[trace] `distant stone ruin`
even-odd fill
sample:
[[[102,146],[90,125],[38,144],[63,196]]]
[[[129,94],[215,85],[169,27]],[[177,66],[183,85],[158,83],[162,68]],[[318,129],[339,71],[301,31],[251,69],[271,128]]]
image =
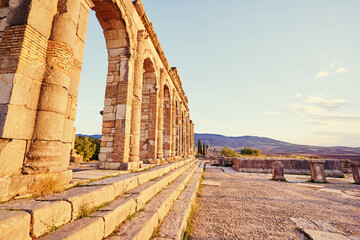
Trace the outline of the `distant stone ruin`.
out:
[[[301,159],[278,159],[274,158],[268,159],[260,159],[238,158],[232,158],[233,165],[231,166],[236,170],[242,172],[268,173],[271,173],[273,168],[272,164],[275,162],[281,162],[283,166],[283,170],[285,174],[311,174],[311,165],[318,167],[317,161],[322,163],[322,168],[324,171],[324,176],[337,177],[343,177],[344,175],[342,170],[344,161],[340,160],[323,160]],[[319,178],[314,176],[314,180]]]

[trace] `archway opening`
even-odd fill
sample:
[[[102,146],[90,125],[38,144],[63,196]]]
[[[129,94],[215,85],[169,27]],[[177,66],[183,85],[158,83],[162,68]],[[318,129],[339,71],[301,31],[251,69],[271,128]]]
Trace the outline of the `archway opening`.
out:
[[[77,129],[77,133],[84,133],[88,135],[96,134],[95,137],[101,138],[101,147],[99,156],[99,160],[109,162],[121,162],[124,158],[124,141],[126,133],[118,129],[124,129],[120,122],[124,119],[116,118],[118,107],[120,104],[126,105],[126,97],[128,78],[128,71],[125,65],[128,66],[126,61],[130,52],[130,40],[125,21],[119,8],[116,4],[110,1],[105,2],[102,0],[93,0],[93,4],[89,13],[86,44],[84,56],[84,61],[80,85],[78,118],[76,123]],[[102,168],[107,168],[110,166],[102,164],[98,166]],[[79,18],[86,15],[81,12]]]

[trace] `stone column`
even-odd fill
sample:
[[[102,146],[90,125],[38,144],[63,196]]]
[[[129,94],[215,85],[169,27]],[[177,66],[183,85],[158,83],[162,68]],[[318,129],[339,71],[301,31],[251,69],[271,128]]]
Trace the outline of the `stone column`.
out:
[[[1,176],[20,175],[24,164],[25,156],[32,139],[40,91],[46,64],[46,54],[47,44],[51,31],[53,18],[57,10],[57,0],[37,0],[34,4],[30,1],[0,1],[0,85],[1,83],[0,97],[0,167],[0,189],[7,189],[8,180],[2,181]]]
[[[73,52],[81,3],[81,0],[59,0],[63,2],[57,6],[62,6],[58,11],[54,18],[53,27],[48,44],[47,53],[47,61],[46,72],[42,83],[32,143],[29,151],[27,155],[27,160],[23,168],[23,174],[31,174],[43,172],[52,172],[66,170],[70,159],[71,141],[66,143],[62,142],[63,136],[63,130],[67,107],[68,91],[70,86],[72,65],[73,65]]]
[[[275,180],[285,180],[284,173],[283,163],[280,161],[276,161],[272,163],[272,179]]]
[[[360,165],[356,162],[351,162],[351,167],[354,181],[356,184],[360,184],[360,170],[358,165]]]
[[[136,59],[134,73],[133,95],[132,104],[131,132],[130,147],[129,162],[123,168],[131,169],[132,168],[136,168],[142,163],[139,163],[139,154],[140,136],[141,114],[142,87],[143,75],[144,54],[146,46],[145,45],[145,40],[149,37],[145,30],[138,31],[138,41],[136,55]]]
[[[188,152],[189,151],[188,146],[189,141],[187,140],[189,140],[188,137],[188,128],[189,130],[188,123],[188,114],[186,111],[185,117],[186,115],[184,123],[184,136],[185,140],[184,142],[185,154],[183,155],[187,156],[189,155]]]
[[[180,103],[179,112],[178,129],[179,140],[178,142],[179,146],[179,150],[178,153],[180,157],[183,155],[183,116],[181,104]]]
[[[172,113],[171,111],[172,117],[172,123],[171,136],[172,134],[171,141],[171,158],[174,158],[176,155],[175,148],[176,150],[176,109],[175,98],[176,97],[172,96],[173,97],[172,106]]]
[[[191,130],[190,121],[190,117],[188,113],[187,122],[187,154],[188,156],[191,155],[190,150],[191,143],[190,134],[190,128]]]
[[[193,155],[194,155],[194,131],[193,122],[194,121],[190,120],[190,154]]]
[[[158,121],[157,140],[157,158],[160,160],[162,160],[164,156],[163,151],[163,138],[164,114],[164,86],[165,70],[162,68],[160,71],[160,89],[159,98],[158,117]]]
[[[316,182],[322,183],[327,182],[326,179],[325,174],[324,163],[325,165],[325,160],[310,160],[308,161],[310,166],[311,172],[311,181]]]

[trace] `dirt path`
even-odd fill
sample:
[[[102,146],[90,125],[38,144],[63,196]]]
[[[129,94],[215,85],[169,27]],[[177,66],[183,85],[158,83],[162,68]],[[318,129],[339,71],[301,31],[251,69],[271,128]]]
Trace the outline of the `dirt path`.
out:
[[[212,181],[222,186],[202,185],[200,190],[194,219],[192,223],[191,239],[308,239],[297,228],[298,226],[289,218],[295,218],[312,224],[316,222],[321,230],[341,232],[352,239],[360,239],[360,185],[351,184],[347,179],[339,180],[331,179],[329,184],[312,184],[305,181],[309,176],[289,176],[290,182],[280,182],[268,180],[272,177],[268,174],[234,173],[230,170],[224,171],[220,168],[207,168],[205,172],[204,181]]]

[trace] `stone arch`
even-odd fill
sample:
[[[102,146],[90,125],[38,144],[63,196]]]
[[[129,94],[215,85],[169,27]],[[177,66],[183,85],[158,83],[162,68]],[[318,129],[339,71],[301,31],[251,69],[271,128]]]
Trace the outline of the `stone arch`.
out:
[[[164,104],[163,113],[164,111],[163,118],[164,123],[163,132],[163,137],[164,135],[163,141],[163,145],[164,157],[171,157],[171,144],[172,136],[171,138],[172,130],[172,126],[171,107],[171,99],[170,90],[169,88],[165,83],[164,88],[164,99],[163,97]]]
[[[94,5],[92,8],[103,30],[108,56],[108,68],[106,88],[103,115],[102,140],[99,160],[105,161],[118,162],[123,161],[129,157],[129,145],[130,137],[129,128],[125,128],[125,122],[131,118],[131,114],[127,112],[127,108],[129,100],[127,97],[129,92],[129,84],[132,76],[129,70],[133,64],[130,57],[133,53],[134,46],[133,35],[130,29],[131,23],[130,19],[126,18],[126,14],[120,2],[114,3],[111,1],[93,0]],[[125,131],[120,130],[125,129]]]
[[[143,69],[144,67],[142,90],[141,113],[140,140],[140,154],[139,156],[141,160],[145,161],[145,162],[156,158],[157,146],[157,137],[156,133],[157,129],[157,117],[158,97],[157,76],[154,64],[152,60],[148,57],[144,59]]]

